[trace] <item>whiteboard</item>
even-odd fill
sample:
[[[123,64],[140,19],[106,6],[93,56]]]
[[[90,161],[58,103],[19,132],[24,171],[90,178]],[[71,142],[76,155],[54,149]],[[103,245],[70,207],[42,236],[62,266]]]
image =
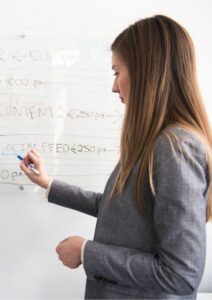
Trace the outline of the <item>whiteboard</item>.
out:
[[[0,19],[0,172],[0,234],[1,238],[0,257],[0,299],[78,299],[84,297],[85,276],[82,266],[75,270],[64,267],[58,259],[55,250],[58,243],[65,238],[72,235],[78,235],[92,240],[96,221],[94,218],[47,202],[44,190],[32,184],[20,170],[16,154],[25,155],[31,147],[36,148],[44,158],[49,176],[102,193],[106,181],[118,159],[120,132],[124,108],[117,96],[111,93],[113,79],[111,67],[110,45],[117,34],[127,26],[140,18],[160,13],[169,15],[183,24],[191,34],[196,46],[199,80],[205,103],[210,115],[212,111],[211,103],[212,89],[210,82],[212,43],[210,11],[211,1],[180,1],[176,2],[172,1],[113,0],[101,1],[30,0],[10,1],[1,2]],[[210,281],[212,274],[212,242],[211,225],[207,225],[207,258],[205,272],[199,290],[206,293],[212,292]]]

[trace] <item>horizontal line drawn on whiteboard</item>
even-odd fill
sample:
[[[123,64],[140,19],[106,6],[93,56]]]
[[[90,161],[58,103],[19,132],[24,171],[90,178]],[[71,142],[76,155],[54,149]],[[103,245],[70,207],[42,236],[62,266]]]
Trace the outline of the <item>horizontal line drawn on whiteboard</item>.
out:
[[[45,70],[49,70],[49,72],[57,70],[67,70],[71,69],[71,71],[75,71],[76,70],[72,67],[73,68],[54,66],[54,67],[52,66],[48,68],[46,67],[32,67],[34,66],[28,67],[24,66],[16,67],[12,66],[8,66],[6,67],[7,71],[8,69],[23,70],[21,69],[31,70],[42,70],[40,69],[47,71]],[[77,68],[76,71],[79,72],[85,72],[83,71],[90,72],[102,72],[107,73],[108,71],[108,69],[95,69]],[[109,70],[110,72],[110,67]],[[108,77],[109,79],[109,74]]]
[[[29,82],[25,85],[19,85],[19,88],[28,88],[39,89],[45,87],[49,85],[53,86],[56,85],[71,85],[73,86],[78,85],[82,86],[82,82],[56,82],[44,81],[40,81],[40,83],[36,86],[34,85],[36,80],[31,80],[33,81]],[[108,87],[109,85],[110,84],[98,83],[99,84],[88,82],[84,82],[83,84],[83,88],[85,86],[95,86],[95,88]],[[11,84],[5,82],[4,84],[7,84],[9,89],[11,86],[11,88],[15,86],[17,89],[18,87],[18,86],[14,84],[9,85]],[[1,79],[0,82],[1,84]]]
[[[102,80],[108,80],[109,82],[109,83],[113,80],[112,75],[104,76],[100,75],[96,76],[92,76],[92,74],[82,74],[76,75],[71,73],[69,74],[64,74],[60,75],[67,79],[69,78],[72,79],[81,79],[79,80],[86,79],[94,79],[99,81]],[[47,72],[45,73],[42,72],[42,77],[46,76],[48,77],[49,75],[57,77],[61,74],[54,74],[54,68],[53,70],[49,69],[51,70],[46,69]],[[29,72],[31,73],[27,74],[28,76],[33,77],[41,75],[37,73],[33,73]],[[11,77],[11,75],[7,75],[4,71],[4,75],[7,79],[7,77]],[[12,75],[17,77],[20,74],[15,73]]]
[[[116,159],[79,159],[75,159],[60,157],[60,161],[63,160],[68,162],[65,164],[60,163],[59,165],[55,163],[56,164],[49,164],[46,159],[47,158],[50,156],[46,157],[46,156],[42,154],[42,156],[45,160],[45,164],[47,167],[52,166],[52,168],[55,167],[59,168],[57,169],[63,168],[63,169],[71,167],[101,167],[105,166],[110,168],[111,170],[111,166],[113,169],[116,164],[117,166],[118,160]],[[1,165],[2,167],[7,166],[17,167],[17,169],[19,168],[18,165],[19,167],[18,163],[2,164],[1,162]],[[71,163],[72,161],[76,163],[77,160],[80,162],[80,163],[80,164],[73,164]],[[104,162],[107,163],[112,163],[109,165],[105,165]],[[93,163],[91,164],[85,164],[87,163]],[[54,159],[53,157],[52,159]],[[102,165],[99,165],[100,164]]]
[[[96,176],[110,176],[110,173],[95,173],[79,174],[61,174],[55,173],[57,174],[49,174],[49,176],[60,177],[81,177]],[[3,181],[2,182],[3,184]]]
[[[20,96],[35,97],[44,97],[42,98],[48,97],[49,99],[49,97],[53,98],[54,97],[50,94],[52,93],[46,94],[38,94],[38,93],[33,94],[19,93],[15,93],[11,92],[9,93],[0,93],[0,95],[16,96]],[[93,90],[94,91],[85,90],[83,93],[88,94],[86,93],[96,94],[101,93],[101,95],[106,95],[108,96],[112,94],[108,92],[104,92]],[[80,99],[81,102],[82,101],[88,101],[87,97],[85,100],[84,99]],[[112,98],[112,100],[108,99],[108,101],[114,101]],[[93,100],[93,102],[97,102],[97,100]],[[66,97],[67,98],[72,96],[70,95]],[[73,99],[72,102],[76,101],[76,100]],[[83,92],[81,90],[80,92],[81,94]],[[77,101],[78,103],[79,99],[77,99]],[[36,92],[39,90],[35,90]],[[54,98],[55,100],[55,95]],[[90,100],[89,101],[90,103]],[[99,103],[99,100],[98,101]]]
[[[100,98],[99,97],[99,93],[101,97],[101,98],[106,97],[107,97],[107,102],[114,102],[114,98],[118,97],[116,101],[120,100],[117,95],[116,97],[111,93],[111,89],[107,88],[103,90],[99,89],[94,89],[93,85],[91,90],[85,89],[82,91],[76,93],[76,91],[71,90],[70,86],[66,88],[67,92],[67,93],[66,97],[62,97],[62,99],[70,100],[72,96],[72,102],[77,102],[81,101],[83,102],[85,101],[89,103],[90,101],[93,102],[102,103]],[[16,87],[17,92],[16,90],[15,94],[11,89],[11,93],[8,87],[7,90],[9,91],[6,93],[0,93],[0,95],[22,96],[41,97],[45,98],[47,97],[53,99],[57,98],[59,97],[51,94],[56,91],[57,92],[60,93],[60,89],[59,92],[58,91],[59,87],[57,86],[51,86],[51,88],[48,93],[48,89],[45,89],[45,94],[43,90],[44,89],[38,88],[31,88]],[[26,92],[22,92],[24,89],[24,91],[28,90],[30,89],[30,92],[35,92],[32,94],[27,94]],[[91,98],[87,97],[88,94],[95,95],[95,98],[89,99]]]
[[[74,86],[74,85],[78,85],[82,86],[82,83],[80,82],[47,82],[47,81],[42,84],[47,85],[70,85],[70,84]],[[99,84],[87,82],[85,83],[84,81],[83,86],[83,87],[87,85],[88,86],[95,86],[95,88],[104,87],[108,87],[109,85],[110,84],[97,83]]]
[[[98,76],[92,76],[92,74],[91,72],[86,74],[81,74],[77,76],[78,75],[72,74],[62,74],[61,76],[65,77],[63,78],[84,79],[98,79],[98,81],[101,80],[107,80],[111,81],[113,79],[112,76],[113,75],[103,76],[98,74]],[[46,72],[47,73],[43,73],[42,71],[42,75],[44,78],[44,75],[49,76],[49,75],[53,76],[57,76],[60,74],[54,74],[54,67],[53,69],[51,68],[49,69],[45,68]],[[31,73],[31,72],[27,75],[29,76],[30,74],[30,77],[35,76],[41,75],[37,73]],[[4,76],[7,77],[8,77],[6,73],[4,71]],[[19,75],[14,73],[13,75],[17,76]],[[34,68],[30,68],[30,70],[32,69]],[[40,67],[39,71],[41,69]],[[76,72],[75,70],[74,72]]]
[[[110,173],[91,173],[87,174],[65,174],[67,175],[59,174],[55,174],[49,176],[65,177],[81,177],[96,176],[110,176]]]
[[[48,41],[46,40],[54,42],[55,41],[67,41],[69,42],[74,40],[75,42],[76,38],[77,37],[73,37],[67,38],[68,37],[61,38],[57,37],[59,38],[54,37],[50,38],[49,35],[46,35],[46,36],[42,38],[40,37],[38,38],[27,36],[24,38],[22,38],[22,41],[25,42],[40,42],[46,41],[44,42]],[[14,36],[13,34],[13,36],[9,38],[0,37],[0,41],[15,42],[16,44],[16,42],[21,40],[20,35]],[[108,41],[108,48],[107,45],[105,47],[103,46],[104,51],[109,53],[110,49],[109,50],[110,45]],[[100,38],[97,37],[98,42],[102,42]]]
[[[35,184],[31,183],[22,183],[8,182],[0,181],[0,184],[15,185],[21,186],[19,185],[24,186],[32,186]],[[0,191],[0,194],[4,194],[5,193],[1,193]]]
[[[51,166],[52,167],[62,168],[64,171],[64,169],[72,167],[73,168],[83,167],[84,168],[89,167],[94,167],[93,160],[92,161],[91,160],[92,164],[80,163],[75,164],[67,163],[58,163],[60,164],[54,163],[48,163],[46,159],[45,160],[45,165],[49,167]],[[105,167],[105,166],[110,168],[114,166],[114,162],[112,165],[104,164],[102,160],[98,160],[97,163],[96,165],[95,163],[95,167]],[[17,163],[2,163],[1,161],[1,168],[6,166],[10,167],[8,166],[14,167],[18,167]],[[67,159],[68,161],[70,160],[68,159]],[[88,160],[87,162],[89,162]],[[98,164],[99,162],[99,166]],[[116,161],[117,163],[117,160]]]
[[[81,161],[90,162],[102,163],[103,162],[110,162],[117,163],[117,159],[100,159],[99,157],[97,161],[97,158],[93,159],[86,159],[80,158],[74,157],[76,158],[69,158],[68,156],[68,158],[64,156],[60,156],[60,162],[61,160],[68,161],[72,161],[76,162],[77,160],[81,162]],[[47,154],[45,156],[45,153],[41,155],[43,156],[41,157],[47,158],[49,158],[49,153]],[[83,166],[85,165],[83,162]],[[54,159],[54,158],[55,157],[51,158]],[[76,166],[76,164],[73,165]],[[46,156],[47,155],[47,157]]]
[[[12,32],[19,30],[24,32],[30,30],[34,30],[39,33],[41,29],[42,34],[43,32],[43,30],[52,30],[52,31],[54,35],[55,31],[60,33],[64,33],[64,30],[71,30],[71,33],[73,29],[82,31],[82,27],[78,25],[66,26],[61,26],[59,29],[58,26],[35,26],[27,26],[27,30],[25,26],[16,25],[18,26],[3,26],[5,25],[1,26],[1,31],[4,33],[6,29],[8,29],[12,30]],[[108,24],[103,24],[106,26],[101,26],[101,25],[97,27],[95,26],[86,26],[86,29],[95,29],[95,30],[99,29],[102,35],[102,31],[100,30],[111,30],[111,28],[118,29],[119,29],[119,26],[116,26]],[[72,8],[72,12],[78,13],[81,14],[82,10],[83,9],[73,9],[73,6]]]
[[[89,75],[93,73],[95,74],[98,72],[103,73],[104,76],[107,76],[107,78],[111,78],[112,80],[112,76],[114,72],[112,71],[111,66],[109,66],[103,69],[91,68],[86,68],[74,67],[70,68],[62,66],[36,66],[38,67],[30,66],[31,67],[25,66],[10,66],[7,62],[7,66],[5,66],[6,72],[3,73],[6,74],[8,69],[17,70],[45,70],[48,75],[56,70],[59,71],[59,70],[63,71],[64,70],[67,72],[74,72],[75,77],[76,76],[76,72],[80,74],[80,75],[84,75],[84,73],[87,73]],[[0,64],[2,61],[3,60],[0,60]],[[4,67],[4,65],[1,66]],[[69,74],[70,76],[71,74],[71,73]],[[63,74],[66,75],[68,75],[67,74]]]
[[[100,159],[99,157],[94,159],[83,159],[75,157],[76,158],[69,158],[62,156],[60,156],[60,160],[62,159],[70,161],[72,161],[76,162],[77,160],[81,161],[90,162],[98,162],[96,163],[104,162],[108,162],[117,163],[117,158],[115,159]],[[43,157],[43,154],[42,155]]]
[[[111,175],[109,174],[93,174],[77,175],[61,175],[55,174],[57,175],[52,175],[50,176],[55,176],[54,178],[72,177],[76,178],[80,177],[79,178],[85,177],[98,176],[104,176],[108,178]],[[17,185],[35,185],[35,184],[19,182],[14,182],[8,181],[4,180],[6,181],[0,181],[0,184],[4,184]]]
[[[34,136],[53,136],[53,137],[57,134],[48,134],[32,133],[14,133],[10,134],[0,134],[1,137],[14,136],[31,136],[29,137]],[[66,134],[60,134],[59,136],[77,137],[91,138],[108,139],[113,139],[117,140],[117,138],[115,137],[106,137],[98,136],[82,135]],[[76,129],[74,128],[74,130],[78,130]]]
[[[88,131],[90,132],[93,129],[88,130],[87,128],[76,128],[64,126],[65,130],[83,131],[84,132]],[[101,132],[105,131],[112,132],[117,131],[119,134],[120,130],[121,129],[117,129],[99,128],[92,128],[94,129],[93,130],[97,131],[101,131]],[[31,133],[27,133],[26,135],[31,136],[35,135],[35,136],[40,134],[35,133],[34,135],[32,131]],[[1,126],[1,130],[2,129],[6,128],[8,132],[9,127],[7,126]],[[9,135],[14,136],[18,134],[14,133],[9,133],[6,135]],[[52,134],[43,134],[46,135],[57,136],[55,135],[58,135],[54,133]],[[41,127],[43,131],[45,129],[49,130],[48,129],[50,128],[46,127]],[[83,137],[88,137],[87,135],[83,135],[79,134],[78,136]],[[74,136],[70,134],[69,134],[65,134],[62,136]],[[4,136],[5,135],[0,133],[0,136]],[[115,139],[117,139],[117,137],[112,137]],[[26,134],[22,134],[20,135],[24,135]],[[101,134],[101,137],[99,137],[100,139],[102,136]],[[20,128],[19,131],[21,131]],[[97,136],[93,136],[95,137]],[[98,135],[97,137],[98,138]]]
[[[0,31],[0,40],[15,42],[19,40],[23,40],[23,42],[40,41],[66,41],[72,41],[78,39],[73,35],[69,37],[67,37],[68,35],[66,31],[66,37],[61,37],[62,33],[64,33],[63,29],[68,30],[70,30],[69,35],[73,34],[73,30],[79,30],[81,34],[82,30],[82,27],[74,27],[72,28],[68,27],[66,28],[61,28],[61,34],[58,34],[58,37],[55,36],[55,33],[51,38],[49,33],[46,34],[41,37],[41,33],[39,33],[39,37],[33,36],[29,34],[19,33],[21,34],[10,34],[10,37],[6,37],[1,35]],[[107,27],[86,27],[86,29],[95,30],[95,35],[100,34],[101,34],[98,38],[98,42],[102,41],[102,29],[104,31],[104,35],[106,33],[106,29],[111,30],[111,28]],[[42,29],[49,29],[45,27],[39,27],[40,31]],[[11,29],[13,28],[7,27],[6,26],[5,30]],[[27,27],[27,30],[31,29],[35,29],[37,28],[33,28]],[[111,32],[109,31],[108,30],[109,36],[110,37],[111,36]],[[53,27],[52,27],[48,28],[54,30],[53,29]],[[2,31],[3,28],[1,26],[1,31]],[[91,32],[92,31],[88,32],[90,34]],[[18,28],[14,28],[15,30]],[[109,48],[109,43],[108,46]]]

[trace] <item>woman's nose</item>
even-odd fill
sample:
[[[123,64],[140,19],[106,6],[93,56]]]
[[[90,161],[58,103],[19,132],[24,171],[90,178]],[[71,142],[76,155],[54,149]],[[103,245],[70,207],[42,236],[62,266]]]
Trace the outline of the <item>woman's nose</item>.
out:
[[[114,80],[113,87],[112,88],[112,92],[117,93],[119,93],[119,88],[116,80]]]

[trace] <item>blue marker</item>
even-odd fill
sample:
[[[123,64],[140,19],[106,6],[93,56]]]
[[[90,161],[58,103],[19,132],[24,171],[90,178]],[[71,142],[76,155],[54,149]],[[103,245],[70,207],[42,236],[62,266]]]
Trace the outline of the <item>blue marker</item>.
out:
[[[36,168],[35,169],[33,164],[29,164],[27,167],[37,175],[41,174],[40,173]],[[22,161],[23,160],[25,159],[21,156],[19,154],[18,156],[17,154],[17,158]]]

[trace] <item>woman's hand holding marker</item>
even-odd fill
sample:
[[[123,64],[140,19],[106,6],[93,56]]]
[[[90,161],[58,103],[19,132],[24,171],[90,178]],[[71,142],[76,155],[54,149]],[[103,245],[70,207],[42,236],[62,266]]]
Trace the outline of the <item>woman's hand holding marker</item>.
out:
[[[50,178],[48,176],[43,163],[42,159],[39,154],[35,149],[31,149],[23,159],[21,162],[20,167],[22,171],[26,174],[31,181],[42,187],[46,189],[48,186]],[[22,158],[20,156],[16,156],[20,159]]]

